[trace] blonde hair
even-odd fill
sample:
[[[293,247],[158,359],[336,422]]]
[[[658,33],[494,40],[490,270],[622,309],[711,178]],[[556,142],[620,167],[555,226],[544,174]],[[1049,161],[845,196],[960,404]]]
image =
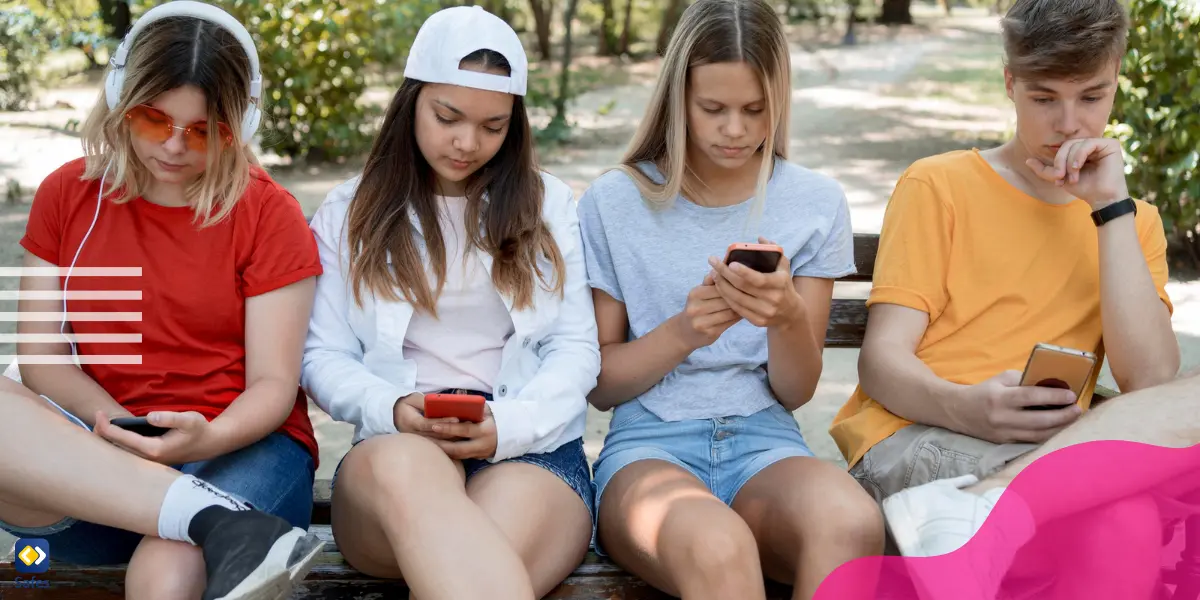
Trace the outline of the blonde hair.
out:
[[[763,157],[787,158],[789,134],[791,82],[790,56],[787,41],[775,10],[763,0],[698,0],[685,10],[667,48],[658,81],[645,114],[619,167],[632,178],[647,201],[661,207],[681,193],[694,199],[699,196],[686,179],[688,74],[691,67],[724,62],[744,62],[759,76],[763,88],[770,131],[762,147]],[[768,182],[776,161],[764,159],[759,173],[752,219],[761,214]],[[638,167],[641,162],[653,162],[664,176],[664,181],[655,182]]]
[[[82,130],[82,140],[86,164],[84,180],[105,180],[105,195],[121,193],[111,201],[122,204],[138,197],[150,186],[152,176],[134,153],[125,115],[128,110],[184,85],[196,85],[206,96],[208,119],[208,148],[205,171],[185,191],[201,228],[216,224],[231,212],[250,183],[250,167],[257,163],[250,149],[241,142],[240,126],[249,104],[250,62],[242,47],[232,33],[209,21],[191,17],[168,17],[149,25],[138,36],[129,54],[120,100],[112,110],[108,108],[103,89]],[[219,138],[217,122],[227,123],[233,134],[233,145],[226,148]]]

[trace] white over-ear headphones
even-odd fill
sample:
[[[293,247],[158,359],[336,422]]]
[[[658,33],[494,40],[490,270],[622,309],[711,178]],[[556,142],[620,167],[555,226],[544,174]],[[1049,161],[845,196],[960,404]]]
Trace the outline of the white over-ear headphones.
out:
[[[252,39],[245,27],[230,14],[215,6],[191,0],[174,0],[155,7],[141,16],[119,45],[110,60],[111,68],[105,83],[105,97],[110,110],[115,109],[119,101],[122,90],[128,55],[138,34],[151,22],[167,17],[186,16],[205,20],[219,25],[234,35],[243,47],[251,65],[251,79],[249,93],[250,102],[241,125],[241,136],[243,143],[250,143],[260,124],[262,115],[260,107],[262,80],[257,52]]]

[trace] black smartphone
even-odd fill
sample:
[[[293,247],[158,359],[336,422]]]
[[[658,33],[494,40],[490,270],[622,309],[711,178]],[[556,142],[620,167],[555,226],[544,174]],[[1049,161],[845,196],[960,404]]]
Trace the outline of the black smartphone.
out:
[[[157,437],[166,434],[171,429],[151,425],[146,417],[122,417],[109,420],[111,424],[122,428],[146,437]]]
[[[783,251],[780,246],[772,244],[758,244],[736,243],[729,246],[725,259],[725,264],[731,264],[735,262],[741,263],[752,269],[761,273],[773,273],[781,260]]]

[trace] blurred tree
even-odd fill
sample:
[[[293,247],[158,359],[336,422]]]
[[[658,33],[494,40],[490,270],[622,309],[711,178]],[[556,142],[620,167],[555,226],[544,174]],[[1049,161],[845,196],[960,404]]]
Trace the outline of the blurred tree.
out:
[[[556,0],[529,0],[530,9],[535,23],[537,49],[541,59],[548,61],[552,59],[551,36],[551,24]]]
[[[630,46],[633,41],[631,31],[634,0],[626,0],[625,4],[622,28],[618,43],[618,54],[627,56],[630,52]]]
[[[912,0],[883,0],[880,15],[878,22],[884,24],[894,25],[901,24],[913,24],[913,19],[911,13],[911,4]]]
[[[598,40],[598,54],[601,56],[611,56],[617,54],[619,49],[619,42],[616,31],[616,21],[615,4],[614,0],[600,0],[602,8],[602,17],[596,32]]]
[[[1200,142],[1200,67],[1196,58],[1200,53],[1200,5],[1186,0],[1131,0],[1130,5],[1131,27],[1128,52],[1124,58],[1113,122],[1113,132],[1123,143],[1127,156],[1131,194],[1153,203],[1158,207],[1176,262],[1182,258],[1193,269],[1200,268]]]
[[[36,13],[27,6],[14,6],[0,5],[0,111],[13,111],[26,109],[34,96],[35,70],[48,52],[51,35],[48,20]]]
[[[667,3],[662,15],[662,19],[657,38],[656,45],[656,51],[660,56],[664,55],[668,44],[676,26],[686,6],[685,0],[665,0]]]

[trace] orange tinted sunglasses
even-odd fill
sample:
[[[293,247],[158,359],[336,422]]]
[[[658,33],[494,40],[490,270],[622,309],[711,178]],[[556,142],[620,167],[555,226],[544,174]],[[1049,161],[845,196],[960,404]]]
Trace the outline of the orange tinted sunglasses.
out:
[[[175,130],[181,130],[186,147],[190,150],[200,152],[207,152],[208,140],[208,123],[201,121],[182,127],[175,125],[174,119],[159,109],[143,104],[131,108],[125,115],[133,135],[155,143],[164,143],[174,135]],[[220,122],[218,126],[218,133],[224,147],[232,143],[232,132],[227,124]]]

